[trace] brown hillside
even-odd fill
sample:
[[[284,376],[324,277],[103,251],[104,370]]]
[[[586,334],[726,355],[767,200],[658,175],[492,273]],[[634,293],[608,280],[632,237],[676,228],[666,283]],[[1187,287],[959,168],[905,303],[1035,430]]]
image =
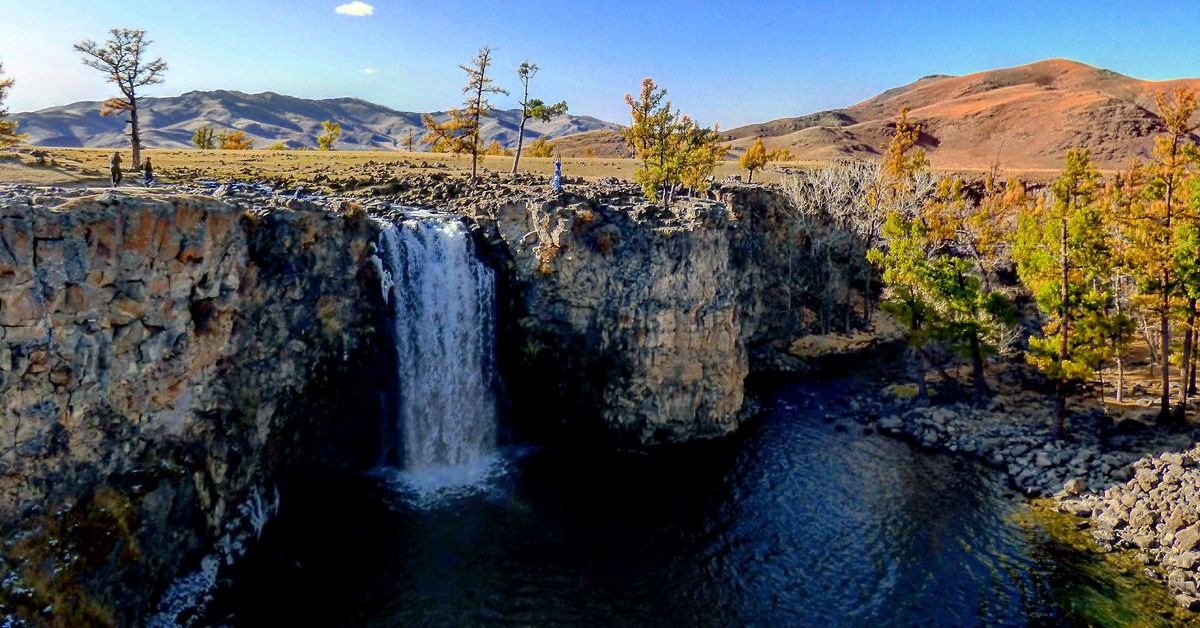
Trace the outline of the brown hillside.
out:
[[[1140,80],[1070,60],[1053,59],[1018,67],[986,71],[964,76],[930,76],[886,92],[850,107],[732,129],[722,134],[737,156],[758,136],[762,136],[769,150],[787,146],[797,161],[824,160],[850,157],[876,158],[890,139],[892,120],[901,107],[911,108],[910,117],[924,125],[923,144],[936,168],[985,168],[996,161],[1010,169],[1038,169],[1058,167],[1068,147],[1088,147],[1102,168],[1120,168],[1133,159],[1148,157],[1160,124],[1155,105],[1155,95],[1180,86],[1200,88],[1200,78],[1157,82]],[[564,137],[560,142],[582,151],[582,135]]]
[[[620,131],[607,129],[579,133],[565,136],[553,141],[556,152],[563,157],[586,157],[625,158],[630,157],[630,151]],[[585,154],[591,149],[591,154]]]

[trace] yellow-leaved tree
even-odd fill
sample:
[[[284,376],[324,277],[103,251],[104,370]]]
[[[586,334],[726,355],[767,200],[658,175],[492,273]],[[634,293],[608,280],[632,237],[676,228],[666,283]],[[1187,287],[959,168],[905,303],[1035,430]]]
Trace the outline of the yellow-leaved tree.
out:
[[[626,94],[626,104],[630,107],[631,123],[623,132],[627,143],[642,162],[642,167],[635,171],[635,180],[641,185],[647,198],[660,202],[665,207],[669,207],[682,187],[697,192],[703,192],[708,188],[709,180],[718,160],[724,156],[728,149],[720,144],[719,127],[704,128],[694,120],[672,109],[670,102],[665,100],[667,90],[658,88],[652,78],[645,78],[638,99]]]
[[[769,156],[761,137],[756,137],[754,141],[744,154],[740,157],[739,162],[740,167],[748,171],[748,177],[747,182],[752,183],[754,172],[765,167],[769,160]]]
[[[901,108],[895,124],[895,132],[892,140],[886,148],[882,162],[883,176],[887,179],[893,199],[908,190],[912,179],[915,175],[928,167],[929,163],[926,153],[919,146],[922,129],[921,125],[908,121],[909,108]]]
[[[1169,96],[1161,92],[1156,100],[1165,129],[1155,140],[1152,162],[1125,174],[1128,191],[1128,214],[1123,222],[1128,245],[1129,265],[1140,289],[1134,302],[1158,320],[1158,361],[1161,367],[1160,419],[1171,418],[1171,378],[1172,322],[1181,289],[1175,237],[1187,204],[1186,179],[1194,173],[1200,152],[1190,136],[1200,125],[1193,120],[1197,107],[1197,92],[1190,89],[1178,88]]]
[[[15,145],[21,142],[25,136],[17,133],[17,123],[6,119],[8,112],[5,104],[8,94],[15,82],[13,78],[3,79],[3,67],[0,63],[0,148],[4,148]]]
[[[218,146],[222,150],[249,150],[253,148],[253,142],[244,131],[238,130],[221,132],[217,137]]]
[[[328,120],[322,121],[322,132],[317,136],[316,140],[320,151],[330,151],[334,150],[334,144],[340,138],[342,131],[340,123]]]

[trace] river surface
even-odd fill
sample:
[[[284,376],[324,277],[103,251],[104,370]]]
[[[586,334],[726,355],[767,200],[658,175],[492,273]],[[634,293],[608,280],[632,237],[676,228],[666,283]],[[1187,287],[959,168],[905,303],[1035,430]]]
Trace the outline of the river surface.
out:
[[[854,381],[777,385],[763,394],[768,411],[731,439],[642,456],[592,457],[523,449],[506,450],[501,470],[472,490],[438,497],[417,494],[389,475],[338,480],[303,501],[288,502],[241,568],[232,588],[217,598],[215,621],[232,625],[403,626],[531,625],[536,626],[909,626],[1158,624],[1166,621],[1126,602],[1137,589],[1096,557],[1058,542],[1038,527],[1015,521],[1027,508],[994,472],[952,456],[931,453],[827,418]]]

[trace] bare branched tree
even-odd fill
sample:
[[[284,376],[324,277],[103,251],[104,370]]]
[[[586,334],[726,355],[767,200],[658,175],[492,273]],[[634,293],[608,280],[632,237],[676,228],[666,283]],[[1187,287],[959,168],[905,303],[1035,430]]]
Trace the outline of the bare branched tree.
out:
[[[83,63],[106,74],[108,82],[116,84],[123,96],[105,101],[101,109],[102,116],[128,112],[130,129],[129,133],[133,154],[133,164],[135,168],[140,167],[140,156],[141,148],[137,93],[138,88],[163,82],[163,75],[167,69],[167,63],[160,58],[147,59],[147,49],[153,42],[146,39],[146,31],[134,29],[111,29],[109,40],[101,44],[89,39],[75,44],[74,49],[83,55]]]
[[[536,119],[546,122],[567,112],[568,107],[565,101],[550,105],[539,99],[530,99],[530,82],[540,69],[536,64],[526,60],[519,67],[517,73],[523,88],[523,96],[521,101],[522,111],[522,116],[518,132],[518,142],[514,156],[512,174],[517,174],[522,151],[525,126],[530,119]]]

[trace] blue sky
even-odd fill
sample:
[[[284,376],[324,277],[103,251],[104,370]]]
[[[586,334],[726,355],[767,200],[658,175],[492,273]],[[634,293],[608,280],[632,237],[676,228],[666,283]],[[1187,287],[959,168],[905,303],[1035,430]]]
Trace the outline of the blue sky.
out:
[[[305,97],[355,96],[402,110],[442,110],[461,101],[462,72],[456,68],[485,43],[497,49],[496,80],[514,89],[516,66],[527,57],[544,68],[534,81],[535,96],[569,102],[572,111],[622,122],[628,117],[621,99],[649,75],[668,88],[674,104],[703,121],[728,127],[852,104],[882,91],[929,74],[960,74],[1063,56],[1149,80],[1200,75],[1200,6],[1195,2],[1024,1],[816,2],[763,0],[759,2],[650,0],[483,2],[420,2],[405,0],[359,0],[372,5],[371,15],[355,16],[334,12],[348,0],[0,0],[6,26],[0,38],[0,60],[17,83],[9,104],[13,112],[114,95],[96,72],[82,66],[70,45],[83,38],[101,39],[109,27],[146,28],[170,66],[166,83],[146,90],[147,95],[173,95],[195,89],[268,90]],[[495,106],[513,106],[515,98],[497,97]]]

